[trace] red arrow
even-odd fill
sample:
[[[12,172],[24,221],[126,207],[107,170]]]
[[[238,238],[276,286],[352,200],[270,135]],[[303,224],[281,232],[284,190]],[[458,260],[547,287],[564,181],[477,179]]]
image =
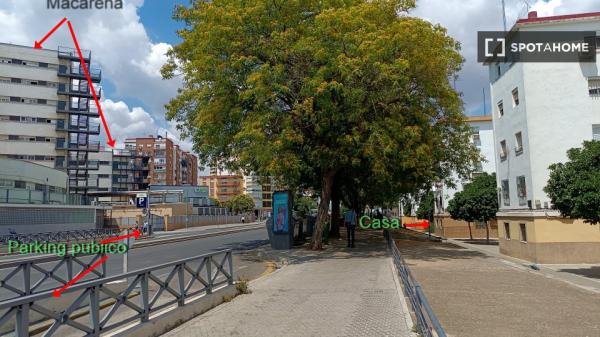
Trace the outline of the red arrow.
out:
[[[66,284],[63,287],[59,289],[55,289],[53,292],[53,296],[56,297],[60,297],[62,293],[63,292],[94,269],[105,262],[108,258],[108,256],[104,256],[104,257],[82,272],[80,273],[74,278]]]
[[[86,63],[81,51],[72,25],[70,21],[66,21],[68,26],[74,43],[79,56],[81,65],[83,68],[86,77],[96,105],[98,109],[100,117],[108,139],[107,143],[110,147],[114,147],[116,142],[112,137],[109,130],[108,125],[105,118],[100,104],[94,87],[92,83]]]
[[[39,41],[35,41],[34,46],[35,49],[40,49],[42,48],[42,44],[66,21],[67,21],[67,18],[65,17],[51,30],[38,42]]]
[[[100,245],[105,244],[113,242],[118,241],[131,237],[139,238],[141,234],[141,233],[138,229],[134,230],[132,234],[130,234],[119,236],[112,238],[107,239],[100,241]]]

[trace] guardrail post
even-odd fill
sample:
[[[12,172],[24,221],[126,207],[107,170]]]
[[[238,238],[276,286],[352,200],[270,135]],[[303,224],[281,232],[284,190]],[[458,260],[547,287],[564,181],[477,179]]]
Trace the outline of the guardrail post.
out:
[[[141,319],[142,322],[147,322],[149,319],[149,314],[150,310],[149,305],[149,279],[148,272],[141,274],[141,296],[143,308],[143,313]]]
[[[100,313],[99,286],[94,286],[90,288],[89,298],[90,304],[89,303],[90,311],[90,318],[92,329],[91,336],[100,336]]]
[[[207,290],[206,289],[207,294],[211,294],[212,292],[213,285],[212,270],[212,256],[205,257],[206,261],[207,279],[208,283]]]
[[[185,263],[183,263],[177,266],[178,270],[179,292],[178,306],[180,306],[180,307],[185,305],[185,294],[184,273],[184,269]]]
[[[30,295],[31,293],[31,268],[32,262],[28,262],[23,265],[23,269],[24,275],[23,273],[24,281],[24,288],[25,296]]]
[[[18,306],[16,314],[15,337],[29,337],[29,303]]]
[[[233,268],[232,256],[232,252],[230,251],[226,253],[227,255],[228,264],[229,274],[228,283],[229,285],[233,285],[234,281]]]
[[[74,279],[73,278],[73,255],[67,255],[67,259],[66,264],[67,262],[67,268],[68,280]]]

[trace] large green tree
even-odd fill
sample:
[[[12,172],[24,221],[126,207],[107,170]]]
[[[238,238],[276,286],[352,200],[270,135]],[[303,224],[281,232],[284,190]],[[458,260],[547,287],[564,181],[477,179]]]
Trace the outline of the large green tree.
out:
[[[426,191],[421,197],[419,201],[419,205],[416,213],[417,217],[421,219],[425,219],[433,223],[434,209],[434,195],[432,191]]]
[[[183,136],[190,136],[202,162],[218,161],[230,168],[272,177],[290,188],[310,188],[320,191],[320,204],[311,245],[315,249],[321,248],[323,231],[332,195],[335,176],[342,170],[366,169],[368,180],[361,175],[359,182],[374,181],[390,190],[412,190],[428,181],[443,179],[453,171],[466,175],[478,155],[468,141],[470,132],[464,120],[460,96],[448,82],[460,68],[463,60],[459,53],[459,44],[447,35],[444,28],[406,14],[416,4],[413,0],[215,0],[210,2],[196,1],[189,7],[179,6],[174,17],[186,23],[186,27],[178,32],[183,41],[170,52],[170,62],[163,67],[163,77],[183,76],[184,86],[167,106],[169,119],[176,121]]]
[[[470,223],[474,221],[480,221],[485,223],[486,231],[486,241],[489,241],[489,221],[496,218],[496,214],[498,211],[498,206],[496,174],[481,173],[474,177],[471,182],[465,185],[463,191],[457,193],[449,203],[447,210],[453,219],[462,220],[469,222],[469,230],[471,240],[472,238]]]
[[[247,213],[253,211],[255,207],[254,200],[248,195],[244,194],[240,194],[233,197],[225,202],[225,206],[230,209],[233,213],[238,214]]]
[[[552,201],[553,207],[559,210],[563,216],[578,219],[584,219],[586,223],[595,224],[600,223],[600,141],[588,141],[583,143],[583,148],[576,148],[570,149],[567,153],[569,161],[565,163],[558,163],[550,166],[550,176],[547,185],[544,189]]]

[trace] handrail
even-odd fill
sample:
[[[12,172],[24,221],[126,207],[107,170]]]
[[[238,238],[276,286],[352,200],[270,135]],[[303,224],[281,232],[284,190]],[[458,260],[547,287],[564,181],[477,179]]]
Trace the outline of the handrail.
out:
[[[227,249],[132,271],[118,275],[91,280],[76,284],[66,289],[60,302],[53,301],[53,291],[50,290],[0,302],[0,326],[14,321],[14,335],[18,337],[29,337],[30,312],[38,316],[37,322],[49,321],[43,336],[61,335],[61,327],[75,328],[87,336],[99,336],[106,332],[131,327],[137,320],[140,324],[147,322],[151,316],[160,315],[173,306],[183,307],[189,300],[204,294],[208,295],[225,285],[234,285],[232,255],[232,250]],[[83,308],[91,318],[85,321],[75,320],[78,314]],[[107,308],[101,308],[101,297],[115,300]],[[118,285],[118,281],[125,282],[120,286],[108,287],[109,283]],[[119,310],[126,307],[127,310]]]
[[[404,292],[410,300],[411,306],[417,321],[418,332],[426,337],[446,337],[446,333],[429,304],[425,295],[419,283],[413,277],[408,266],[402,257],[390,232],[385,229],[384,234],[388,242],[388,246],[392,253],[394,264],[401,280],[402,280]],[[433,333],[435,330],[435,336]]]

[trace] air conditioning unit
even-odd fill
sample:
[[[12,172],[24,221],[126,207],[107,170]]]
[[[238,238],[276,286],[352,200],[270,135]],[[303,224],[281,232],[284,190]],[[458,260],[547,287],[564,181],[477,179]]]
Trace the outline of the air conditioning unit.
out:
[[[536,209],[541,209],[541,201],[539,200],[535,200],[535,203]]]

